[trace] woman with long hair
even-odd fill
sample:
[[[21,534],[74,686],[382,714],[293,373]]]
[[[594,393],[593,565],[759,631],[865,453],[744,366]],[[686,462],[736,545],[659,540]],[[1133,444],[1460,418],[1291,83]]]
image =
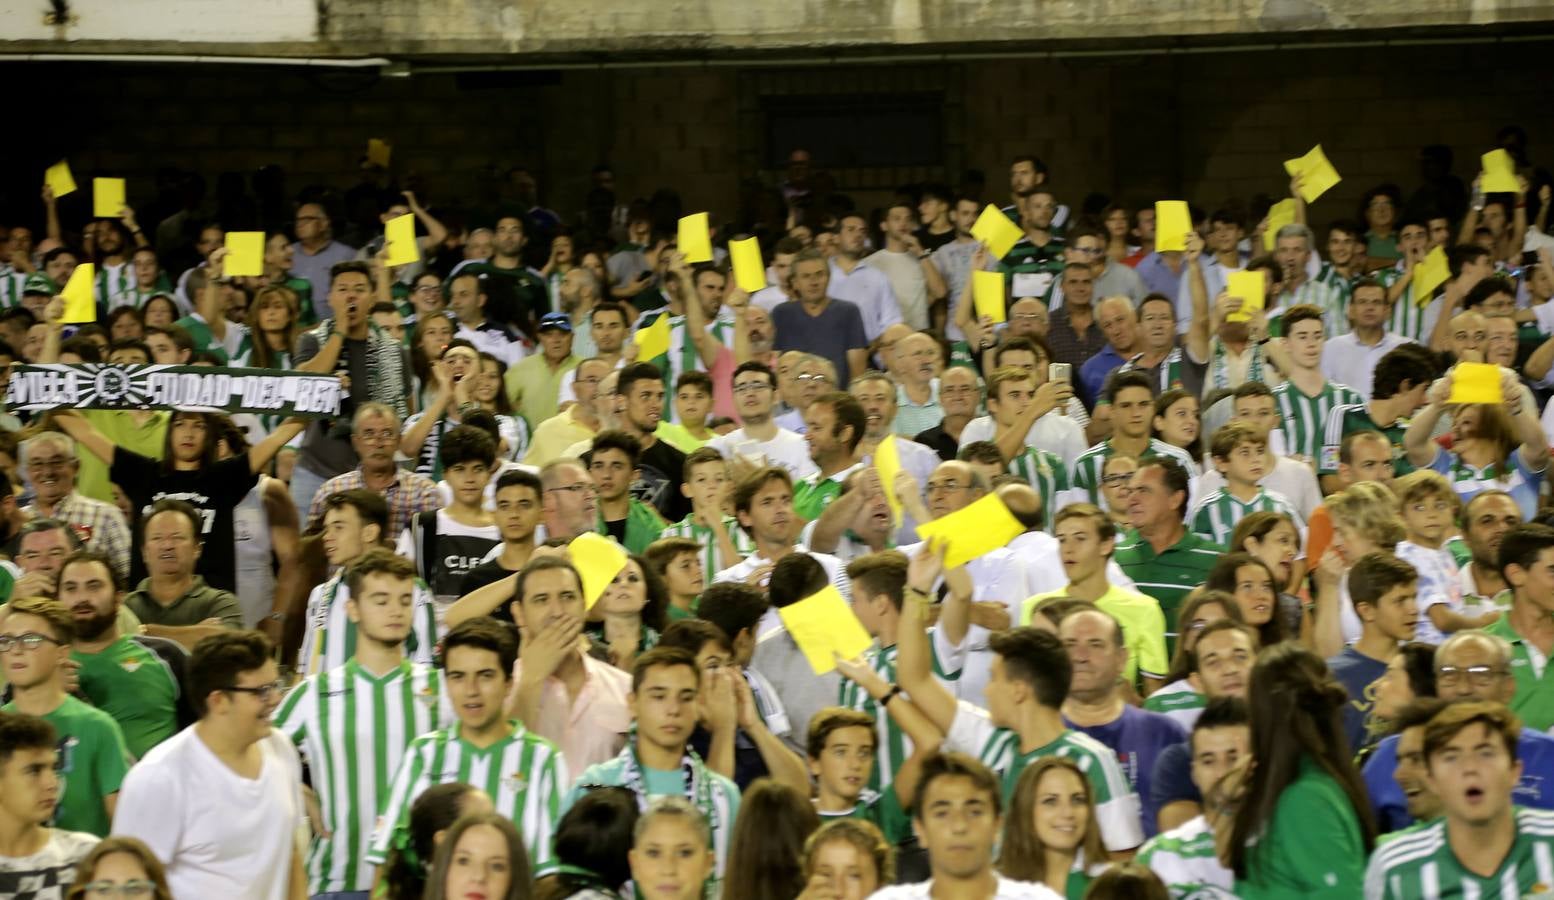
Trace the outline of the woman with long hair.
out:
[[[583,793],[558,823],[553,843],[557,868],[536,883],[535,900],[621,900],[621,889],[631,878],[628,857],[639,812],[635,794],[627,787],[595,787]]]
[[[793,788],[768,778],[761,778],[752,783],[744,793],[735,825],[724,875],[725,886],[736,886],[739,900],[792,900],[805,889],[805,881],[802,860],[805,842],[819,828],[819,818],[810,799]]]
[[[1519,383],[1511,370],[1501,369],[1503,404],[1466,404],[1452,408],[1450,449],[1444,448],[1432,438],[1438,422],[1448,411],[1455,369],[1430,387],[1426,405],[1413,417],[1404,435],[1404,447],[1412,466],[1431,469],[1446,477],[1463,505],[1485,490],[1502,490],[1510,494],[1519,507],[1523,520],[1530,520],[1538,511],[1539,493],[1549,461],[1549,441],[1544,432],[1538,409],[1523,401]]]
[[[1179,632],[1170,668],[1163,686],[1144,699],[1143,709],[1172,717],[1189,730],[1206,704],[1207,698],[1189,682],[1194,666],[1192,652],[1203,629],[1212,622],[1225,617],[1239,623],[1244,619],[1233,595],[1220,591],[1201,588],[1193,592],[1180,610],[1177,621]]]
[[[291,355],[300,331],[299,316],[299,303],[296,293],[284,286],[266,286],[257,292],[249,307],[244,327],[240,330],[240,336],[230,354],[233,365],[275,369],[292,369]]]
[[[666,624],[669,594],[662,577],[640,555],[631,555],[624,566],[591,609],[590,621],[585,626],[585,632],[609,648],[611,664],[629,672],[636,657],[657,645],[658,639]]]
[[[383,883],[386,887],[386,900],[419,900],[426,889],[427,870],[448,829],[462,816],[493,811],[492,801],[484,792],[466,783],[449,782],[429,787],[412,803],[408,827],[390,849],[383,868]]]
[[[1095,814],[1093,793],[1090,782],[1074,761],[1065,757],[1047,756],[1036,760],[1020,774],[1004,818],[1002,843],[997,867],[1000,874],[1014,880],[1041,883],[1070,900],[1079,900],[1089,882],[1092,867],[1104,868],[1108,857]]]
[[[455,327],[451,319],[440,314],[421,317],[412,331],[410,341],[410,353],[414,382],[415,409],[422,410],[429,408],[437,390],[437,382],[434,372],[434,366],[455,336]]]
[[[1138,251],[1138,247],[1131,243],[1130,227],[1131,223],[1128,209],[1121,204],[1110,204],[1102,211],[1100,223],[1107,238],[1105,251],[1107,259],[1120,263]]]
[[[499,428],[503,449],[500,457],[516,461],[520,459],[527,453],[530,434],[528,423],[516,412],[506,391],[505,380],[508,366],[495,356],[486,352],[480,352],[478,358],[478,369],[473,375],[471,394],[472,401],[495,416]]]
[[[77,866],[75,879],[65,895],[66,900],[95,900],[114,897],[142,900],[173,900],[163,864],[145,844],[136,838],[110,836],[97,843]]]
[[[1288,514],[1272,511],[1256,511],[1246,515],[1236,524],[1229,541],[1231,551],[1244,551],[1262,560],[1274,572],[1278,594],[1278,613],[1283,620],[1287,634],[1307,637],[1308,624],[1303,601],[1290,590],[1298,584],[1297,560],[1300,549],[1301,535],[1293,519]]]
[[[1375,837],[1366,789],[1348,751],[1340,716],[1349,698],[1318,655],[1296,644],[1288,643],[1265,648],[1252,668],[1248,693],[1252,764],[1241,768],[1241,795],[1230,826],[1221,837],[1220,858],[1236,877],[1236,895],[1244,900],[1275,897],[1352,898],[1363,881],[1366,861]]]
[[[803,861],[805,888],[796,900],[864,900],[881,887],[893,883],[895,878],[895,849],[875,824],[865,819],[841,818],[827,821],[805,841]]]
[[[1289,638],[1281,617],[1276,614],[1277,598],[1276,579],[1271,568],[1262,560],[1246,552],[1233,552],[1221,557],[1212,569],[1204,584],[1207,589],[1229,594],[1239,609],[1244,623],[1258,631],[1261,646],[1267,647]]]
[[[1362,628],[1350,598],[1347,585],[1347,571],[1365,554],[1378,551],[1394,552],[1407,535],[1397,498],[1390,488],[1376,482],[1359,482],[1329,496],[1324,503],[1333,529],[1329,550],[1315,568],[1313,648],[1325,658],[1336,655],[1347,645],[1358,639]]]
[[[1201,435],[1200,404],[1199,398],[1190,392],[1180,389],[1171,389],[1162,393],[1156,398],[1152,423],[1152,437],[1186,450],[1194,460],[1202,460],[1204,453]]]
[[[711,845],[711,831],[708,821],[699,810],[683,797],[668,795],[654,798],[638,818],[633,834],[633,844],[628,856],[633,883],[642,900],[699,900],[706,895],[708,882],[715,879],[715,855]],[[732,896],[745,897],[741,892]]]
[[[461,816],[450,828],[437,850],[428,877],[424,900],[463,900],[474,896],[491,900],[529,900],[533,892],[532,874],[524,841],[514,824],[506,817],[492,811]]]

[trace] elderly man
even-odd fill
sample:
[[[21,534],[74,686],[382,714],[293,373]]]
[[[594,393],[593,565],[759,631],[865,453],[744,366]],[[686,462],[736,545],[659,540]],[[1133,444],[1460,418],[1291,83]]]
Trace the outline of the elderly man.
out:
[[[65,558],[81,548],[82,542],[75,530],[65,522],[56,519],[36,518],[24,523],[16,533],[14,563],[22,572],[10,588],[9,597],[41,596],[55,597],[59,570]]]
[[[598,525],[598,492],[591,475],[582,462],[571,458],[555,460],[542,468],[540,475],[543,493],[542,500],[543,521],[547,538],[569,540],[581,534],[595,531]]]
[[[796,255],[790,274],[792,299],[776,307],[771,314],[776,333],[774,348],[779,351],[801,350],[825,357],[835,368],[842,383],[865,370],[869,338],[861,308],[848,300],[832,298],[828,292],[832,278],[844,278],[837,287],[851,290],[865,271],[876,275],[883,292],[877,299],[882,306],[887,299],[893,307],[894,298],[883,275],[856,262],[851,277],[839,276],[841,263],[833,262],[830,267],[818,251],[806,250]],[[877,320],[880,332],[891,321]]]
[[[1282,271],[1281,290],[1268,305],[1270,322],[1276,319],[1281,311],[1295,305],[1310,304],[1322,310],[1328,335],[1337,336],[1349,332],[1350,324],[1345,315],[1345,307],[1349,292],[1347,281],[1341,278],[1329,281],[1312,279],[1311,264],[1315,236],[1307,225],[1295,223],[1282,226],[1276,234],[1274,255]],[[1390,303],[1387,310],[1390,315]]]
[[[615,376],[608,361],[595,357],[591,357],[578,363],[572,372],[576,375],[570,386],[576,399],[554,415],[540,422],[532,436],[523,462],[532,466],[542,466],[558,458],[564,450],[579,442],[590,441],[594,435],[606,426],[597,410],[601,388],[607,378],[611,385],[605,397],[608,404],[613,405]]]
[[[935,426],[943,419],[944,411],[939,400],[940,386],[939,374],[943,366],[941,349],[937,341],[926,333],[917,332],[903,338],[897,347],[898,411],[894,426],[896,434],[911,437]]]
[[[1106,346],[1083,363],[1078,374],[1084,400],[1093,407],[1096,399],[1101,396],[1107,376],[1129,361],[1139,350],[1139,331],[1133,302],[1126,296],[1107,296],[1096,307],[1096,321],[1106,339]]]
[[[76,490],[79,464],[74,441],[59,432],[45,432],[24,442],[21,454],[23,467],[34,493],[34,502],[23,509],[27,515],[64,521],[73,527],[89,549],[107,556],[111,561],[119,578],[129,577],[131,537],[121,512],[113,505],[85,497]]]
[[[144,634],[176,641],[190,651],[203,637],[242,627],[242,609],[234,594],[206,585],[204,578],[195,574],[195,565],[200,553],[199,513],[184,501],[165,498],[154,503],[144,521],[141,537],[141,551],[149,574],[125,599],[125,603],[144,624]]]
[[[953,366],[944,370],[939,379],[938,396],[943,415],[937,425],[915,435],[913,440],[936,451],[942,461],[955,460],[964,429],[976,415],[981,394],[976,370],[965,366]]]
[[[390,514],[389,533],[400,534],[417,513],[437,510],[443,505],[435,483],[428,477],[397,466],[394,457],[400,441],[401,421],[392,406],[380,403],[363,403],[358,406],[352,422],[351,444],[360,461],[357,468],[326,481],[310,499],[306,531],[314,531],[321,525],[325,499],[338,492],[363,488],[382,495],[389,504]]]

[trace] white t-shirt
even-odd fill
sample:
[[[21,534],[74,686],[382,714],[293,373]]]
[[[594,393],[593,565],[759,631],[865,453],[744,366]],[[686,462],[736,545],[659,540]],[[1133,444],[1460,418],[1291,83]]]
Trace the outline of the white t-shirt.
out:
[[[48,841],[39,852],[25,857],[0,857],[0,897],[36,900],[63,900],[69,887],[74,883],[76,866],[101,839],[92,834],[50,828]]]
[[[1062,896],[1043,884],[1013,880],[998,876],[996,890],[989,900],[1062,900]],[[886,886],[869,896],[869,900],[929,900],[932,896],[932,880],[918,883]]]
[[[1071,416],[1060,415],[1055,411],[1042,416],[1033,423],[1027,434],[1025,445],[1050,452],[1058,456],[1071,470],[1076,459],[1089,448],[1082,425]],[[995,440],[996,426],[991,416],[982,416],[972,419],[963,429],[960,441],[962,447],[976,441],[991,441]]]
[[[300,761],[296,749],[277,731],[258,742],[264,760],[258,779],[243,779],[216,756],[190,726],[150,751],[128,774],[120,791],[112,833],[141,839],[165,865],[173,897],[219,897],[234,900],[286,900],[300,823],[305,814],[302,798]]]
[[[760,441],[746,435],[743,428],[713,438],[706,443],[727,459],[735,459],[737,455],[749,458],[764,457],[767,465],[778,466],[787,470],[796,481],[818,470],[809,454],[808,444],[804,437],[791,431],[779,428],[777,433],[770,441]]]

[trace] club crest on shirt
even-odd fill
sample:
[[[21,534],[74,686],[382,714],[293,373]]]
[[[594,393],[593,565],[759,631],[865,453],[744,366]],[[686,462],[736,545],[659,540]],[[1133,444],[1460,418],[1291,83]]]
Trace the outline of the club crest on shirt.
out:
[[[123,659],[119,664],[120,668],[129,673],[135,673],[143,664],[143,660],[136,658]]]
[[[528,781],[525,775],[519,772],[514,772],[504,777],[503,781],[507,783],[516,791],[524,791],[528,785]]]

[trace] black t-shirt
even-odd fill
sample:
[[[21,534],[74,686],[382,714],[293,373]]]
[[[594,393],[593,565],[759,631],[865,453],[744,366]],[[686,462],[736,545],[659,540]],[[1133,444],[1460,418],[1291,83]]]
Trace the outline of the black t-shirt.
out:
[[[957,458],[958,450],[958,445],[955,439],[946,432],[941,424],[922,432],[915,436],[914,440],[918,443],[929,447],[935,451],[943,461],[952,461]]]
[[[350,441],[351,421],[358,397],[364,400],[369,398],[369,344],[368,340],[346,338],[334,369],[334,374],[344,374],[349,377],[352,388],[349,395],[342,395],[339,419],[323,418],[310,421],[305,429],[299,453],[299,463],[316,474],[331,477],[347,472],[359,463]],[[319,353],[320,345],[313,333],[305,333],[299,338],[294,364],[300,365],[309,361]]]
[[[656,440],[652,447],[644,450],[639,460],[640,478],[633,483],[631,490],[633,496],[656,507],[669,522],[677,522],[690,512],[689,503],[680,490],[686,454],[662,440]]]
[[[496,558],[476,566],[463,575],[458,594],[462,597],[514,574],[513,572],[502,567]],[[513,623],[509,602],[502,602],[489,615],[492,619]]]
[[[236,591],[233,509],[257,483],[258,475],[251,471],[247,454],[242,454],[194,471],[169,470],[159,462],[117,446],[108,477],[124,491],[134,509],[139,511],[135,550],[131,554],[131,585],[147,575],[140,548],[139,534],[151,505],[163,498],[181,499],[193,505],[202,515],[201,537],[203,544],[195,569],[213,588]]]
[[[952,228],[940,234],[935,234],[925,227],[917,230],[916,235],[925,252],[931,252],[955,240],[957,233],[956,229]]]
[[[623,519],[617,520],[604,520],[605,531],[606,535],[612,538],[619,544],[624,545],[627,519]]]

